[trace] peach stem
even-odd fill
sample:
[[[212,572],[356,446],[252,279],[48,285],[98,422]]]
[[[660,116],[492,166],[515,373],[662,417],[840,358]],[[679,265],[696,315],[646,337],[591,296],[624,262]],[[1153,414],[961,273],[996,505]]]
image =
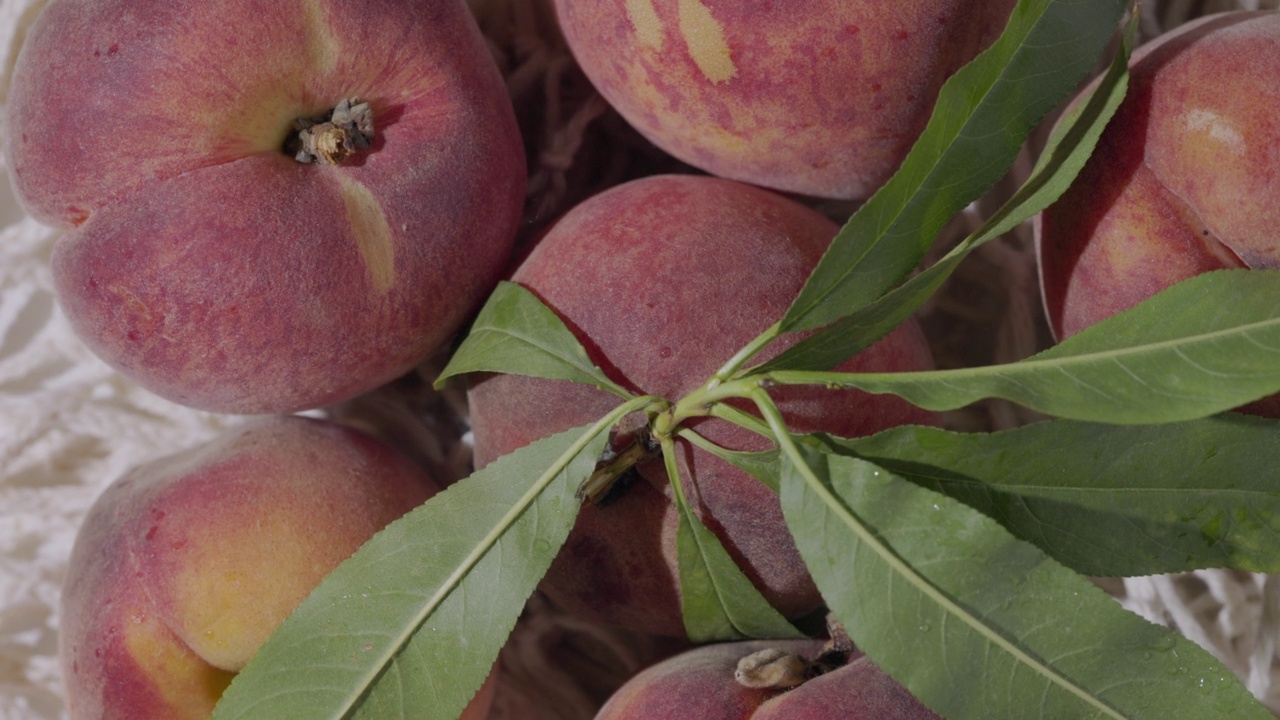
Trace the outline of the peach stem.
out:
[[[294,131],[286,142],[286,151],[301,163],[339,164],[360,150],[370,147],[375,132],[372,109],[367,102],[361,103],[357,97],[342,99],[333,109],[323,116],[311,119],[301,118],[295,121]]]

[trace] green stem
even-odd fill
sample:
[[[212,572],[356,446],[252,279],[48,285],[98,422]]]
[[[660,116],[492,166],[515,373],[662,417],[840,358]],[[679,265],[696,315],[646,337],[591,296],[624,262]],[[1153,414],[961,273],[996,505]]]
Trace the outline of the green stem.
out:
[[[729,379],[747,362],[781,334],[781,323],[775,323],[741,349],[713,375],[706,388],[710,389]]]
[[[669,435],[660,439],[660,449],[666,471],[673,493],[673,500],[678,509],[684,514],[690,511],[680,478],[673,437]]]
[[[673,436],[684,421],[695,417],[714,416],[766,437],[771,437],[770,429],[758,419],[745,412],[724,404],[724,400],[749,397],[750,392],[766,381],[758,376],[750,376],[716,384],[714,380],[683,397],[673,405],[664,399],[653,396],[644,396],[630,401],[625,405],[634,409],[649,409],[652,437],[660,443]],[[653,456],[652,450],[634,444],[624,450],[612,461],[597,470],[579,490],[579,494],[593,500],[603,495],[628,468]]]
[[[687,428],[680,428],[675,431],[675,436],[686,440],[695,446],[713,454],[723,449],[718,445],[699,434]]]
[[[715,408],[724,400],[748,397],[750,392],[764,381],[759,375],[718,382],[714,379],[702,387],[689,393],[674,404],[665,417],[659,416],[654,424],[655,435],[668,434],[683,421],[690,418],[706,416],[713,413]]]
[[[773,434],[767,423],[757,417],[726,403],[717,403],[709,409],[708,415],[727,421],[763,437],[773,439]]]
[[[898,377],[909,375],[916,375],[916,373],[851,373],[832,371],[787,370],[774,370],[759,376],[769,382],[780,385],[812,385],[823,386],[829,389],[853,388],[858,387],[858,378],[862,378],[892,375]],[[925,371],[936,373],[937,371]]]

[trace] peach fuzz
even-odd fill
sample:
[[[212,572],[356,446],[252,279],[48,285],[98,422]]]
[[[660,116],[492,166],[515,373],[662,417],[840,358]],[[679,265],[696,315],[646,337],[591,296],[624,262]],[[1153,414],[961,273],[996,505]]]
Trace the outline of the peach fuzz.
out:
[[[995,39],[1010,16],[1014,0],[790,0],[786,2],[746,3],[717,0],[555,0],[560,24],[575,57],[602,96],[638,131],[673,156],[713,174],[784,191],[830,198],[865,199],[887,180],[925,126],[943,81]]]
[[[1280,195],[1280,92],[1280,14],[1273,12],[1238,12],[1205,17],[1181,27],[1138,49],[1131,62],[1130,91],[1078,179],[1060,200],[1036,218],[1035,229],[1044,298],[1052,328],[1059,337],[1068,336],[1179,281],[1209,270],[1241,267],[1280,268],[1280,207],[1273,200]]]
[[[672,175],[640,179],[599,194],[570,211],[546,233],[514,272],[512,280],[530,289],[566,322],[598,366],[612,379],[635,392],[660,395],[674,401],[702,385],[729,358],[782,315],[838,229],[832,222],[813,210],[768,191],[720,178]],[[678,591],[675,537],[678,519],[661,459],[640,464],[637,477],[606,504],[587,504],[542,586],[548,595],[574,613],[638,631],[678,637],[685,635]],[[755,478],[678,439],[678,461],[686,492],[699,515],[770,601],[792,618],[812,611],[822,603],[784,524],[777,496]],[[478,467],[549,434],[596,421],[621,400],[591,386],[502,374],[475,380],[469,394]],[[794,431],[822,430],[845,436],[864,435],[899,424],[937,422],[935,417],[895,397],[809,387],[788,387],[770,391]],[[840,368],[849,371],[900,371],[932,368],[931,353],[918,326],[911,320]],[[764,439],[719,419],[700,418],[685,424],[719,445],[736,450],[764,450],[770,446]]]
[[[31,27],[18,59],[8,104],[7,162],[21,202],[38,220],[67,229],[52,258],[59,301],[88,347],[132,379],[170,400],[207,410],[243,413],[283,413],[343,401],[401,375],[447,341],[496,281],[509,255],[524,198],[524,154],[510,98],[463,0],[237,0],[215,3],[156,0],[52,0]],[[296,120],[324,117],[341,100],[355,97],[372,107],[373,143],[337,164],[301,164],[283,150]]]
[[[88,514],[72,552],[62,596],[60,648],[70,715],[75,720],[208,718],[224,688],[272,632],[322,578],[381,528],[426,500],[438,488],[433,480],[397,452],[365,435],[332,423],[296,417],[257,418],[204,446],[154,461],[123,476],[105,491]]]
[[[847,663],[792,688],[748,687],[734,679],[740,659],[762,650],[779,649],[811,661],[822,648],[819,641],[754,641],[703,646],[659,663],[634,676],[607,701],[594,720],[682,720],[689,717],[704,720],[935,720],[940,718],[860,653],[851,653]]]
[[[1037,217],[1034,225],[1042,291],[1049,324],[1057,337],[1065,338],[1178,282],[1207,271],[1228,268],[1280,268],[1280,204],[1280,116],[1280,12],[1235,12],[1203,17],[1154,40],[1133,54],[1129,92],[1075,183],[1060,200]],[[1280,417],[1279,395],[1244,406],[1243,411]]]

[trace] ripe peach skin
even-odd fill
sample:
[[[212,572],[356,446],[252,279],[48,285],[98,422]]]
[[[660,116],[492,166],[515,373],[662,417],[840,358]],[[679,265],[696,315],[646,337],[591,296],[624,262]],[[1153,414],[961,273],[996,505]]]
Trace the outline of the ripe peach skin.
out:
[[[1274,201],[1280,194],[1280,83],[1280,14],[1273,12],[1239,12],[1206,17],[1185,25],[1139,49],[1131,63],[1131,88],[1083,172],[1061,200],[1039,216],[1036,223],[1041,279],[1051,324],[1058,335],[1066,337],[1181,280],[1209,270],[1234,267],[1280,267],[1280,207]]]
[[[591,360],[623,387],[676,400],[701,385],[740,348],[781,317],[838,228],[817,212],[766,190],[719,178],[669,175],[636,180],[593,197],[559,219],[514,272],[512,280],[530,289],[563,319],[586,348]],[[679,637],[684,635],[676,575],[675,535],[678,519],[661,459],[640,465],[638,478],[605,505],[587,504],[542,586],[550,597],[580,615],[642,632]],[[676,442],[687,495],[702,519],[774,605],[792,618],[813,610],[822,603],[786,529],[776,495],[756,479],[680,439]],[[599,419],[621,400],[591,386],[500,374],[475,382],[469,394],[478,467],[541,437]],[[905,423],[935,422],[936,418],[895,397],[792,386],[771,391],[792,429],[858,436]],[[840,368],[844,370],[888,371],[932,368],[930,350],[916,323],[909,322]],[[720,445],[737,450],[767,450],[766,440],[724,421],[703,418],[687,425]]]
[[[183,720],[209,717],[224,688],[284,618],[322,578],[378,530],[426,500],[438,488],[433,480],[389,447],[358,432],[331,423],[297,417],[257,418],[208,444],[140,466],[111,485],[90,510],[74,547],[62,596],[60,649],[70,715],[73,720]],[[474,704],[487,704],[489,689]]]
[[[796,0],[746,3],[727,0],[555,0],[560,24],[575,57],[602,96],[635,128],[663,150],[692,165],[716,175],[789,192],[830,198],[866,199],[892,174],[927,122],[942,82],[994,40],[1010,16],[1014,0]]]
[[[38,220],[67,230],[53,256],[56,287],[62,307],[86,345],[124,374],[169,400],[208,410],[242,413],[283,413],[343,401],[401,375],[447,341],[496,281],[506,264],[523,200],[526,167],[514,113],[496,67],[463,0],[224,0],[52,0],[30,29],[17,62],[8,104],[7,161],[20,202]],[[296,119],[320,116],[349,96],[372,104],[375,128],[372,146],[338,165],[300,164],[281,150]]]
[[[861,653],[853,653],[845,665],[788,690],[750,688],[737,683],[734,676],[739,659],[765,648],[778,648],[812,660],[822,645],[816,641],[754,641],[709,645],[691,650],[644,670],[624,684],[602,707],[595,720],[761,720],[941,720]]]
[[[1280,14],[1273,12],[1235,12],[1199,18],[1139,48],[1131,62],[1131,85],[1124,102],[1102,136],[1098,148],[1068,192],[1034,221],[1043,300],[1051,326],[1058,338],[1067,337],[1178,282],[1207,271],[1226,268],[1280,268],[1280,120]],[[1280,416],[1280,399],[1268,399],[1246,407],[1251,412]]]

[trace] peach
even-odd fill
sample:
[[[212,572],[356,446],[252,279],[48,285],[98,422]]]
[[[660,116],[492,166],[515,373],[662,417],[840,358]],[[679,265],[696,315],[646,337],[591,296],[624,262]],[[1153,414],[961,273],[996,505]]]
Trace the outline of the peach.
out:
[[[324,576],[380,529],[427,499],[438,488],[431,478],[389,447],[356,431],[331,423],[297,417],[258,418],[208,444],[138,467],[112,484],[90,510],[73,549],[62,597],[60,652],[72,719],[171,720],[208,717],[223,690],[272,632]]]
[[[1280,205],[1280,119],[1274,110],[1280,106],[1280,12],[1235,12],[1203,17],[1156,39],[1133,54],[1129,92],[1075,183],[1060,200],[1037,217],[1034,226],[1043,300],[1055,336],[1065,338],[1178,282],[1207,271],[1226,268],[1280,268]],[[1280,417],[1280,395],[1245,406],[1244,411]]]
[[[865,199],[889,178],[925,126],[943,81],[996,38],[1011,14],[1014,0],[798,0],[744,3],[719,0],[555,0],[560,24],[573,54],[602,96],[638,131],[669,154],[713,174],[789,192],[830,198]]]
[[[67,229],[52,258],[59,301],[85,344],[120,371],[165,398],[202,409],[242,413],[282,413],[336,403],[394,379],[446,342],[491,288],[508,260],[523,200],[524,155],[510,99],[463,0],[235,0],[217,3],[165,0],[51,0],[33,25],[19,54],[8,102],[7,161],[20,201],[38,220]]]
[[[701,385],[739,349],[782,315],[838,229],[818,212],[766,190],[719,178],[671,175],[639,179],[597,195],[570,211],[545,234],[515,271],[511,279],[531,290],[562,318],[607,375],[628,389],[676,400]],[[575,613],[639,631],[684,636],[676,572],[675,536],[678,519],[661,459],[640,464],[637,478],[606,505],[587,504],[543,585],[548,595]],[[813,611],[822,602],[784,525],[777,496],[758,480],[682,440],[676,443],[685,491],[702,519],[771,602],[789,617]],[[481,466],[540,437],[596,420],[621,401],[591,386],[501,374],[478,380],[469,391],[477,464]],[[863,435],[898,424],[937,420],[897,397],[792,386],[772,392],[786,420],[799,432],[822,430],[845,436]],[[912,320],[841,367],[845,370],[885,371],[931,368],[930,348]],[[698,418],[687,425],[721,446],[738,450],[766,450],[766,440],[722,420]]]
[[[804,664],[818,655],[823,643],[816,641],[756,641],[708,645],[686,652],[651,667],[634,676],[611,697],[596,716],[596,720],[682,720],[686,718],[714,720],[941,720],[860,652],[849,653],[846,663],[813,678],[798,677],[790,681],[785,677],[796,670],[792,663]],[[740,661],[767,653],[771,656],[771,664],[782,669],[778,675],[781,687],[775,687],[773,679],[762,688],[741,680]],[[773,668],[757,669],[754,674],[768,679]]]
[[[1238,12],[1205,17],[1187,24],[1138,49],[1132,60],[1130,92],[1101,138],[1099,146],[1069,191],[1036,219],[1035,228],[1044,298],[1053,331],[1064,338],[1181,280],[1209,270],[1239,267],[1280,267],[1280,208],[1273,200],[1280,195],[1280,91],[1280,12]]]

